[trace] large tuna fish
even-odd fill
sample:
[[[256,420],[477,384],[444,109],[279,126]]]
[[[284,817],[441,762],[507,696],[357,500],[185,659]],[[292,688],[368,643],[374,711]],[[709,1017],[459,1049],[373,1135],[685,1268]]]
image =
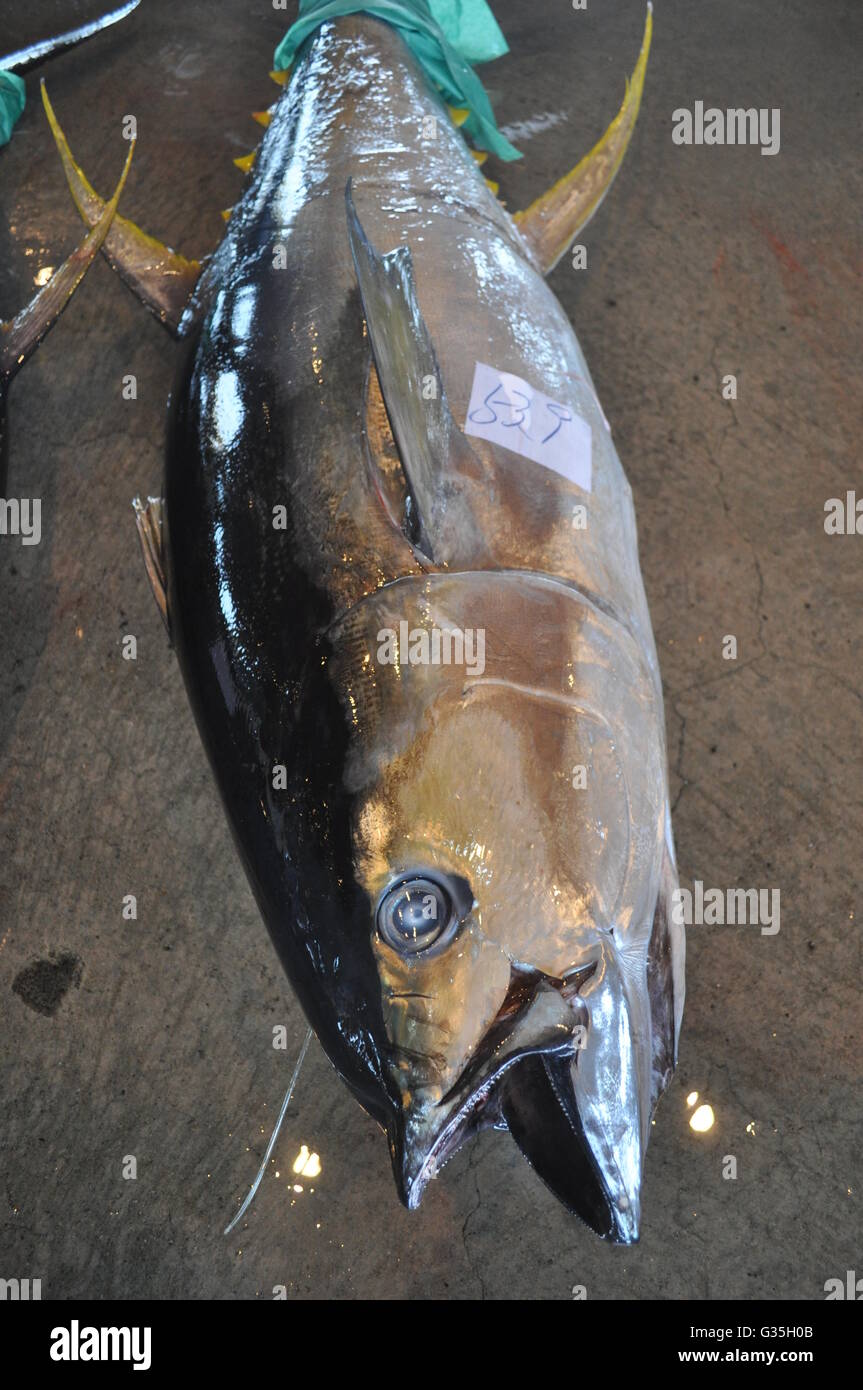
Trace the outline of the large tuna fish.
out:
[[[400,1197],[415,1208],[429,1179],[469,1136],[488,1124],[507,1128],[546,1184],[603,1237],[637,1239],[643,1162],[653,1107],[672,1072],[683,1000],[683,940],[669,913],[676,878],[670,826],[660,676],[639,568],[632,498],[574,332],[543,277],[599,202],[621,159],[640,100],[650,29],[622,112],[592,155],[518,220],[507,215],[397,27],[360,13],[320,25],[302,46],[224,240],[202,274],[118,218],[105,243],[108,256],[187,343],[170,419],[164,502],[139,509],[144,551],[245,868],[280,957],[317,1037],[357,1098],[386,1130]],[[102,204],[76,168],[56,128],[80,210],[92,221]]]

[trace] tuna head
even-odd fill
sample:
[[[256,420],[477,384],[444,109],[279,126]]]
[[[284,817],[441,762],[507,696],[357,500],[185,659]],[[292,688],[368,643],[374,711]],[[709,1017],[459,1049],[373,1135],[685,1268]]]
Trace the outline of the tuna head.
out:
[[[489,1123],[507,1128],[552,1191],[602,1235],[625,1242],[637,1239],[642,1165],[651,1108],[673,1065],[675,1026],[671,952],[663,907],[672,887],[665,832],[666,793],[661,708],[653,677],[630,633],[571,587],[537,574],[475,572],[402,578],[358,604],[332,632],[329,671],[350,728],[343,768],[354,878],[364,894],[385,1040],[381,1049],[394,1102],[387,1125],[397,1184],[406,1206],[417,1207],[427,1182],[468,1136]]]

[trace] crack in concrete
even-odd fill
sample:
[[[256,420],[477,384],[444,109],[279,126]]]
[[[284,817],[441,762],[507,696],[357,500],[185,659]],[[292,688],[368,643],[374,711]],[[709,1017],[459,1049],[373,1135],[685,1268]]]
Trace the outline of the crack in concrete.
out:
[[[481,1292],[481,1301],[485,1301],[487,1296],[487,1288],[479,1267],[472,1258],[468,1248],[467,1235],[469,1224],[480,1208],[482,1201],[476,1166],[477,1151],[475,1145],[470,1152],[468,1166],[468,1171],[473,1174],[476,1199],[476,1203],[467,1214],[462,1225],[462,1242],[465,1256],[472,1273],[479,1283]]]

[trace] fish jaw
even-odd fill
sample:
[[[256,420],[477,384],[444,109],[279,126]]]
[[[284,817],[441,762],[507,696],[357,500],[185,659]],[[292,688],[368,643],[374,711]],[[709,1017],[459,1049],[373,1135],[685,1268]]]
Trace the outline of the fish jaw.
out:
[[[545,1056],[570,1062],[575,1055],[580,1030],[584,1030],[587,1014],[577,995],[578,983],[592,972],[592,967],[576,973],[571,981],[553,980],[533,970],[512,967],[510,988],[498,1014],[453,1086],[443,1096],[433,1083],[411,1088],[409,1082],[402,1091],[402,1109],[389,1133],[395,1180],[401,1200],[410,1211],[418,1208],[427,1185],[465,1142],[486,1127],[504,1127],[500,1111],[501,1089],[509,1072],[529,1057]]]
[[[507,1000],[523,996],[507,1033],[494,1023],[450,1093],[436,1101],[432,1085],[402,1092],[402,1111],[389,1134],[395,1179],[401,1200],[410,1211],[417,1208],[429,1183],[464,1143],[486,1127],[508,1128],[529,1163],[561,1203],[601,1237],[617,1244],[633,1244],[639,1240],[643,1167],[649,1121],[649,1075],[643,1075],[645,1049],[639,1042],[639,1024],[646,1001],[629,993],[623,968],[612,946],[605,943],[593,963],[562,982],[515,968]],[[498,1017],[507,1015],[506,1000]]]
[[[642,954],[617,941],[612,931],[604,936],[596,969],[580,993],[590,1019],[582,1046],[572,1059],[537,1058],[516,1069],[506,1083],[500,1109],[515,1140],[534,1169],[558,1199],[602,1237],[620,1245],[639,1241],[643,1170],[653,1108],[669,1077],[658,1074],[654,1060],[660,1031],[652,1013],[647,964]],[[664,925],[666,901],[660,892],[651,935],[650,954]]]

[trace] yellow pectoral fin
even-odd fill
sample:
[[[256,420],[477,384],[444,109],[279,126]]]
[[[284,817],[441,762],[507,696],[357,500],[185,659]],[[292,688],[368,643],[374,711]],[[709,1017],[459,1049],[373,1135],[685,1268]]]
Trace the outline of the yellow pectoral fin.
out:
[[[546,274],[553,268],[596,211],[608,191],[623,160],[639,111],[652,33],[652,4],[649,3],[642,46],[631,80],[627,82],[624,100],[620,110],[598,143],[570,172],[525,210],[514,215],[519,228]]]

